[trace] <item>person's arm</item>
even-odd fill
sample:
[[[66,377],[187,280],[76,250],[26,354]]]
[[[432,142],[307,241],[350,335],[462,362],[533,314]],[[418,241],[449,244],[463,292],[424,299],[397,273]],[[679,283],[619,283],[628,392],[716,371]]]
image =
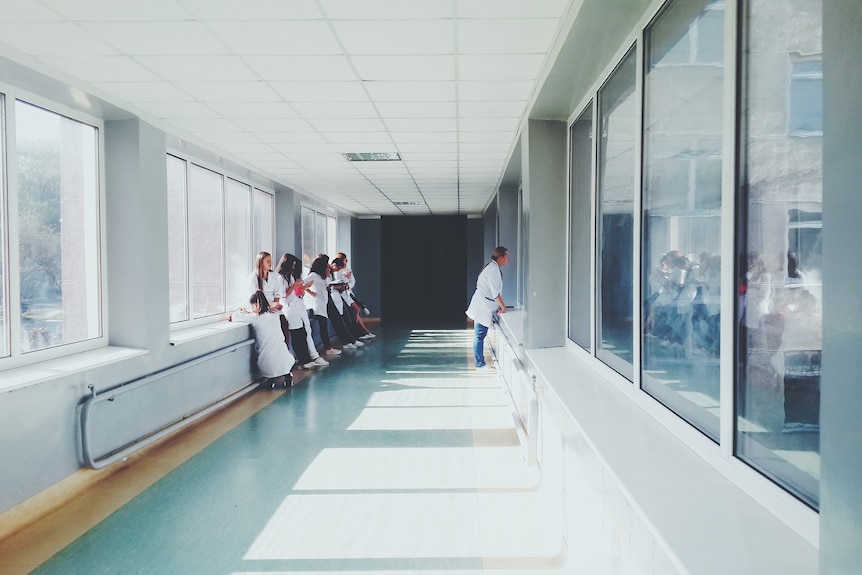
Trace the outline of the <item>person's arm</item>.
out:
[[[502,314],[506,312],[506,306],[500,294],[495,299],[499,307],[497,311],[498,314]]]

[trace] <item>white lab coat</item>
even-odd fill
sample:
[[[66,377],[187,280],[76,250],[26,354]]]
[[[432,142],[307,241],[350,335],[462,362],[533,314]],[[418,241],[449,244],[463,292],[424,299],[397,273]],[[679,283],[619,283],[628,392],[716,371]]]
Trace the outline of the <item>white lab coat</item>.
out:
[[[270,305],[274,305],[276,294],[277,296],[279,274],[274,272],[270,272],[266,281],[261,280],[262,290]],[[249,303],[249,299],[251,295],[258,291],[258,276],[256,271],[252,271],[247,277],[247,286],[245,298],[243,302],[239,302],[239,306],[247,307]]]
[[[307,322],[307,310],[303,298],[297,295],[293,289],[296,282],[291,276],[289,280],[285,280],[282,276],[278,275],[278,290],[283,307],[282,311],[287,319],[289,330],[297,329],[303,326],[303,318],[305,317]]]
[[[478,323],[486,327],[491,327],[493,320],[493,315],[500,308],[495,298],[500,295],[503,287],[502,274],[499,266],[495,261],[491,260],[478,276],[476,290],[471,299],[466,315]]]
[[[275,378],[289,373],[295,363],[295,359],[285,344],[284,336],[281,330],[280,313],[265,313],[261,314],[236,312],[232,314],[232,320],[250,323],[254,329],[258,368],[263,376],[269,378]]]
[[[327,310],[328,295],[327,286],[327,282],[320,275],[315,272],[310,272],[305,280],[312,280],[313,284],[309,289],[315,292],[315,296],[306,291],[305,298],[305,302],[307,309],[313,310],[314,315],[328,317]]]

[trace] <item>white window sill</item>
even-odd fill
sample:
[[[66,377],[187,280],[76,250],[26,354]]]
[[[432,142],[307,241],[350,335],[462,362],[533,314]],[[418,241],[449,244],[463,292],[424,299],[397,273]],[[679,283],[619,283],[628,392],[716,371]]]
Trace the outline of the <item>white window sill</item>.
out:
[[[216,334],[225,333],[234,330],[245,329],[247,332],[249,324],[241,322],[232,322],[225,320],[188,328],[172,331],[170,335],[170,344],[174,346],[179,345],[204,338]]]
[[[2,373],[2,382],[0,382],[0,393],[12,391],[35,384],[66,377],[70,374],[127,360],[131,358],[147,354],[147,350],[111,346],[107,346],[96,349],[9,370]]]
[[[527,355],[536,370],[539,382],[545,381],[544,399],[557,405],[582,433],[633,506],[653,529],[655,536],[666,543],[667,549],[689,573],[710,574],[747,573],[817,573],[818,553],[815,547],[727,478],[622,393],[573,351],[565,348],[529,350]]]

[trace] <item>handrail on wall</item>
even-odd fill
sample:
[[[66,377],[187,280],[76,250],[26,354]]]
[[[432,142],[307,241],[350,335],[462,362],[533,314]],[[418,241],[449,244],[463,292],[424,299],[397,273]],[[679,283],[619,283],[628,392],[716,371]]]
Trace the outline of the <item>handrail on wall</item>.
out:
[[[136,451],[145,447],[255,390],[258,384],[254,381],[216,402],[180,419],[174,423],[143,436],[104,457],[97,459],[92,456],[90,442],[90,412],[97,403],[114,401],[117,396],[134,391],[152,382],[207,361],[224,354],[233,352],[240,348],[254,343],[254,339],[248,339],[242,342],[215,351],[195,359],[149,375],[137,380],[97,393],[93,384],[87,386],[91,394],[84,402],[80,415],[83,464],[93,469],[101,469],[125,458]]]

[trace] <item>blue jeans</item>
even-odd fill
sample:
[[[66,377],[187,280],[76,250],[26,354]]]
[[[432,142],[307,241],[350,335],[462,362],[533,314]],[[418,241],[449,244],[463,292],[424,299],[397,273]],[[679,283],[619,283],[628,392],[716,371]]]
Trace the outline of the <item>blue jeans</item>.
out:
[[[476,367],[481,367],[485,365],[484,352],[484,340],[488,332],[488,327],[482,325],[477,322],[474,322],[474,329],[475,337],[473,345],[474,358]]]

